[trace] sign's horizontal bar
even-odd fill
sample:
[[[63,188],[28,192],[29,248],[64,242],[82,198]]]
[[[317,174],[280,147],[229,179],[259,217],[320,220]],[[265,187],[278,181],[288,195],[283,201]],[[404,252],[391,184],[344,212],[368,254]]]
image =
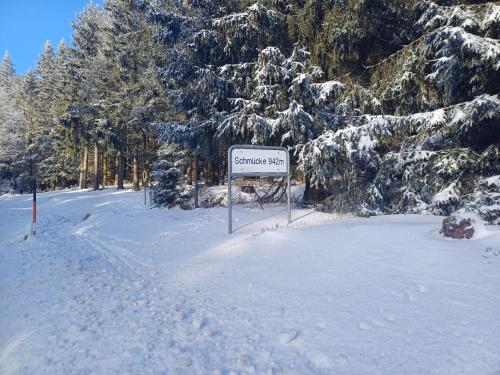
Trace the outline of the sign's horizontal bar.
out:
[[[289,173],[284,173],[278,172],[280,173],[263,172],[261,173],[257,172],[249,173],[251,172],[247,173],[231,173],[232,178],[233,177],[287,177]]]
[[[235,149],[253,149],[260,150],[258,149],[269,150],[276,150],[288,152],[287,148],[283,147],[275,146],[268,146],[248,145],[232,145],[229,149],[229,151],[233,151]]]

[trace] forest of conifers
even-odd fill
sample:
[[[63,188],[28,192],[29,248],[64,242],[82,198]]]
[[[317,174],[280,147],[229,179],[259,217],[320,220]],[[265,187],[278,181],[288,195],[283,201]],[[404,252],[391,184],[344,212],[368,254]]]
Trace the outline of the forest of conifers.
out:
[[[500,7],[497,2],[462,0],[290,0],[237,1],[223,0],[106,0],[103,7],[90,3],[73,24],[73,46],[45,44],[35,69],[18,76],[7,53],[0,66],[0,189],[18,189],[25,176],[36,176],[41,188],[122,186],[128,180],[135,189],[155,181],[155,205],[173,206],[185,199],[180,186],[201,179],[208,185],[224,183],[228,146],[237,143],[286,146],[291,152],[294,179],[306,183],[306,200],[322,203],[325,209],[351,212],[362,215],[427,212],[444,215],[460,209],[474,210],[487,222],[500,224],[500,42]]]

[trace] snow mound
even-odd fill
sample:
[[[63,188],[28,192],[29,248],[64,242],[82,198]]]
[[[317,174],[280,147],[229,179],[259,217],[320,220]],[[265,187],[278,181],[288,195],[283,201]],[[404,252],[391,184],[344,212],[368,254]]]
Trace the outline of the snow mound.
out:
[[[471,212],[460,211],[443,220],[443,225],[440,233],[447,237],[458,239],[476,239],[484,237],[488,235],[488,231],[484,225],[482,220],[477,213]]]

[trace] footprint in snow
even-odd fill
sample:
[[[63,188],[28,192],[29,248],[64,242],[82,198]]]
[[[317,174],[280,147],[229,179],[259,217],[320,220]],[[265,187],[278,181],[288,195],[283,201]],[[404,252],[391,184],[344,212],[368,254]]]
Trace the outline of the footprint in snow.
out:
[[[321,321],[317,323],[316,326],[321,329],[325,329],[326,328],[328,324],[325,322]]]
[[[208,323],[209,323],[207,319],[194,319],[192,322],[193,327],[203,336],[206,337],[213,337],[216,333],[215,331],[210,328]]]
[[[344,367],[348,365],[349,363],[349,357],[344,354],[342,354],[336,358],[335,361],[336,365],[340,367]]]
[[[429,292],[429,288],[427,286],[423,285],[418,285],[418,291],[421,293],[427,293]]]
[[[363,330],[368,330],[370,328],[368,324],[369,323],[363,322],[359,322],[359,324],[358,324],[360,329]]]
[[[278,307],[277,314],[278,316],[284,318],[282,317],[286,317],[286,309],[284,307],[280,307],[279,309]]]
[[[185,319],[186,317],[186,315],[184,311],[182,310],[176,310],[173,314],[173,319],[176,321],[181,321]]]
[[[284,345],[289,344],[295,340],[300,336],[300,331],[296,330],[290,330],[290,331],[282,333],[279,337],[279,342]]]
[[[391,314],[386,314],[384,317],[387,321],[392,322],[396,320],[395,316]]]
[[[237,363],[239,366],[246,367],[253,367],[254,363],[254,362],[253,358],[249,355],[245,354],[243,354],[237,359]]]
[[[277,365],[273,364],[267,370],[264,374],[267,375],[279,375],[283,374],[283,371]]]
[[[309,361],[313,368],[318,369],[326,369],[331,367],[331,364],[329,358],[323,353],[319,351],[312,351],[307,353],[307,357]]]
[[[406,294],[408,300],[412,302],[418,301],[417,300],[417,298],[409,291],[407,291]]]
[[[191,359],[185,355],[181,355],[176,361],[179,368],[185,368],[190,367],[193,363]]]
[[[206,326],[207,326],[208,322],[206,319],[194,319],[192,323],[195,329],[200,330]]]
[[[217,333],[211,329],[207,326],[203,326],[200,330],[201,335],[205,337],[212,337]]]
[[[385,323],[377,320],[373,320],[372,323],[373,325],[377,327],[384,328],[386,327]]]

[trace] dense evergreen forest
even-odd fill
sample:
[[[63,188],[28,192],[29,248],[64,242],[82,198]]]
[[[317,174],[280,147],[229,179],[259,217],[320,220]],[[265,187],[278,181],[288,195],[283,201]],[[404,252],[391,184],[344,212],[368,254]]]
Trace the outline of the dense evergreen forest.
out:
[[[478,212],[484,220],[500,225],[500,7],[497,2],[462,0],[419,1],[415,0],[264,0],[259,2],[220,0],[106,0],[103,8],[90,3],[74,24],[73,46],[45,44],[36,68],[23,75],[17,75],[7,53],[0,67],[0,184],[5,191],[23,183],[22,176],[37,176],[43,189],[77,186],[82,188],[114,185],[121,189],[127,180],[137,189],[153,180],[156,205],[173,206],[187,198],[182,187],[202,179],[207,186],[224,183],[228,146],[238,143],[287,146],[291,151],[294,179],[306,183],[305,199],[328,209],[365,215],[428,212],[445,215],[462,208]]]

